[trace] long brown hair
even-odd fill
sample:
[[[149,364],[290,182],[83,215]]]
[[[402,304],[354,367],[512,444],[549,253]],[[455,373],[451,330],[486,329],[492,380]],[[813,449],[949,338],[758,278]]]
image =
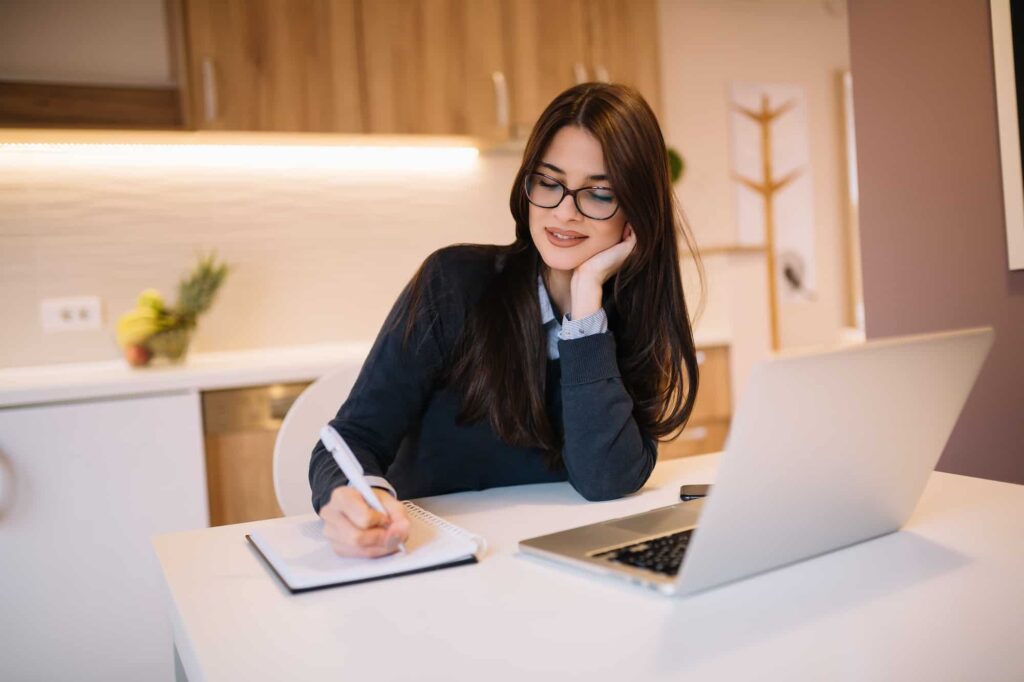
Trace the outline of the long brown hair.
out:
[[[601,144],[611,185],[637,237],[637,244],[618,272],[604,284],[604,304],[615,339],[621,378],[634,403],[634,417],[643,431],[660,440],[684,426],[692,410],[698,386],[696,354],[680,273],[677,234],[681,236],[695,258],[699,258],[672,192],[665,143],[655,115],[638,91],[618,84],[585,83],[564,91],[545,109],[528,139],[521,166],[512,185],[510,205],[516,226],[516,242],[496,248],[501,268],[469,315],[444,380],[461,393],[460,423],[474,422],[486,417],[499,437],[509,444],[542,449],[551,468],[561,466],[561,447],[546,411],[547,344],[539,313],[537,277],[545,266],[531,238],[528,203],[524,189],[525,175],[535,171],[554,135],[565,126],[576,126],[590,132]]]

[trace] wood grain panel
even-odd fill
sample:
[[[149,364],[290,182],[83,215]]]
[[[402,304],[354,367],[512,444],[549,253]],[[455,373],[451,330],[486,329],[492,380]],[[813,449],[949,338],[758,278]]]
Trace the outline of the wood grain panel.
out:
[[[362,62],[365,78],[365,112],[369,133],[466,134],[489,138],[506,136],[498,126],[492,73],[504,71],[500,4],[498,0],[394,0],[386,2],[361,2],[359,22],[362,42]]]
[[[363,127],[358,103],[359,82],[355,0],[185,0],[189,53],[189,79],[192,85],[191,114],[197,128],[225,130],[267,130],[297,132],[363,132]],[[216,111],[210,111],[206,90],[215,89]],[[206,83],[210,73],[204,74],[204,61],[212,64],[214,86]]]
[[[658,444],[658,459],[672,458],[697,455],[721,451],[724,447],[728,432],[730,421],[720,421],[690,425],[672,441]]]
[[[177,84],[177,96],[182,128],[193,129],[191,101],[192,93],[192,85],[189,77],[187,36],[185,22],[185,11],[183,0],[164,0],[164,12],[167,24],[167,35],[172,81]]]
[[[0,82],[0,126],[157,129],[180,128],[182,121],[177,90],[172,88],[89,86],[45,83]]]
[[[512,97],[512,122],[515,135],[519,137],[526,136],[545,108],[557,95],[577,82],[576,69],[586,68],[585,25],[584,7],[581,0],[564,0],[557,2],[546,0],[504,0],[502,9],[507,40],[505,58]],[[584,80],[593,79],[593,74],[588,72]]]
[[[274,494],[272,467],[274,443],[276,439],[276,431],[243,431],[204,437],[206,454],[207,480],[211,526],[223,525],[278,517],[282,515]]]
[[[657,4],[655,0],[586,0],[588,61],[592,66],[594,79],[626,84],[638,88],[657,115],[661,116],[660,67],[657,16]]]
[[[700,380],[696,402],[690,418],[690,423],[700,423],[708,421],[727,419],[731,416],[731,387],[728,346],[698,348],[698,357]]]

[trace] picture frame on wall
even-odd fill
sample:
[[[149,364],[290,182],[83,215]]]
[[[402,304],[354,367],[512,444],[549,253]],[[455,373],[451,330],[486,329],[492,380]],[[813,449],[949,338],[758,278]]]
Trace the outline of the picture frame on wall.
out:
[[[1009,269],[1024,270],[1024,175],[1021,164],[1022,156],[1021,144],[1024,121],[1021,116],[1024,111],[1024,6],[1024,0],[990,0],[994,70],[996,87],[997,111],[1002,172],[1005,221],[1007,237]]]

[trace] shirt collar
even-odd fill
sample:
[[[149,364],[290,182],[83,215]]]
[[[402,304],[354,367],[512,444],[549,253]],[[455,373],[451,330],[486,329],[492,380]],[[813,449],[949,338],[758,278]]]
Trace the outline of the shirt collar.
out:
[[[543,276],[538,274],[538,297],[540,306],[541,320],[544,325],[556,319],[549,296],[543,281]]]

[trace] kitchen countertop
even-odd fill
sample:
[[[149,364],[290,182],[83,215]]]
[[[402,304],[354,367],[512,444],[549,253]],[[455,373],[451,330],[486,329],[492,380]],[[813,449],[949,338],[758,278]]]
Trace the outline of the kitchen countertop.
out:
[[[143,368],[132,368],[122,359],[99,362],[58,364],[40,366],[0,369],[0,408],[34,404],[132,396],[182,390],[210,390],[262,384],[307,381],[314,380],[334,368],[347,364],[363,362],[371,346],[369,342],[345,343],[190,354],[184,363],[177,365],[155,365]]]
[[[0,409],[28,405],[133,396],[181,390],[211,390],[276,383],[312,381],[338,366],[363,362],[371,346],[370,342],[343,343],[190,354],[180,365],[158,364],[143,368],[132,368],[122,359],[97,362],[56,364],[0,369]],[[699,333],[695,336],[696,346],[705,348],[730,344],[725,336]]]

